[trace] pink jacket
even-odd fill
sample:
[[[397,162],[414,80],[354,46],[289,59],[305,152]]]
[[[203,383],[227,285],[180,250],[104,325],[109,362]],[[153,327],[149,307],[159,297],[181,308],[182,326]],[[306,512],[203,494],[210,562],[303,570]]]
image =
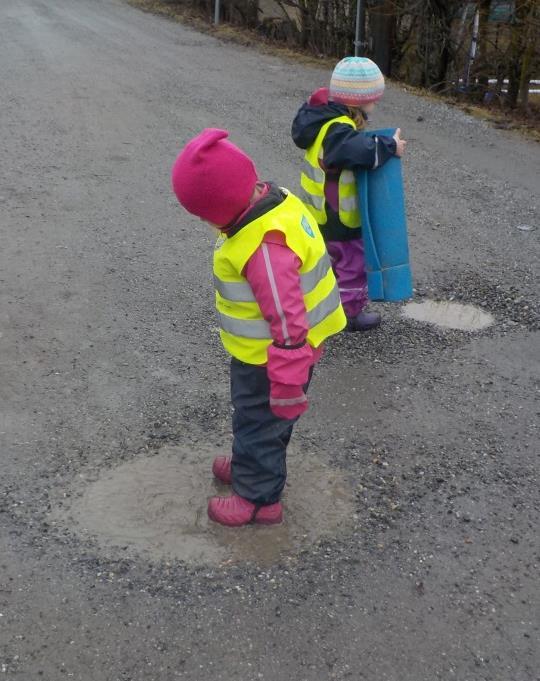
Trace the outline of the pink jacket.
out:
[[[271,381],[289,385],[303,385],[307,382],[310,367],[320,359],[322,348],[313,348],[305,341],[309,330],[300,279],[299,269],[301,265],[300,259],[286,244],[284,235],[276,230],[266,234],[262,244],[251,257],[244,270],[244,275],[250,284],[262,312],[269,324],[274,343],[268,349],[268,375]]]

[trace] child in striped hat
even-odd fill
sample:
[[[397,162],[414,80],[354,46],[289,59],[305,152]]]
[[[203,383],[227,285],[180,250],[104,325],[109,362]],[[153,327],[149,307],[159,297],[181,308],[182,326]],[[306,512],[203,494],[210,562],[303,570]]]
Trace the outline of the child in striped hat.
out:
[[[377,65],[369,59],[361,57],[347,57],[338,63],[331,76],[330,87],[317,90],[299,110],[292,125],[292,137],[298,147],[306,150],[301,181],[305,202],[318,223],[329,253],[340,291],[341,299],[347,318],[347,330],[352,331],[363,331],[379,326],[381,319],[378,313],[367,311],[367,281],[364,264],[364,251],[356,187],[355,172],[360,169],[376,170],[394,155],[402,156],[406,145],[398,129],[393,137],[368,135],[363,132],[368,116],[384,93],[384,77]]]

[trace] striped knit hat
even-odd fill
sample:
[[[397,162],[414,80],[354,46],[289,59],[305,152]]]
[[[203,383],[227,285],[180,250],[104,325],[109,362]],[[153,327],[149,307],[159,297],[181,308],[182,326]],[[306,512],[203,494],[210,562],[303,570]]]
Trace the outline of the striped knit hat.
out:
[[[337,64],[331,76],[329,92],[329,100],[336,103],[355,107],[359,107],[364,104],[377,101],[382,97],[385,86],[384,77],[378,66],[371,59],[360,57],[346,57]]]

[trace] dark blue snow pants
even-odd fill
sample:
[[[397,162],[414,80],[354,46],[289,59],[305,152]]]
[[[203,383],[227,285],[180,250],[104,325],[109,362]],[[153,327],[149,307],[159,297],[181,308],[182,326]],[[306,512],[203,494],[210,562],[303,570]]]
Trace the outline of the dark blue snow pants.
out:
[[[265,366],[247,364],[233,358],[231,362],[231,397],[234,410],[232,422],[233,430],[232,463],[232,486],[236,494],[258,505],[268,505],[278,501],[285,485],[287,471],[286,464],[286,451],[296,419],[287,420],[276,417],[269,408],[270,384]],[[310,381],[303,389],[307,390]]]

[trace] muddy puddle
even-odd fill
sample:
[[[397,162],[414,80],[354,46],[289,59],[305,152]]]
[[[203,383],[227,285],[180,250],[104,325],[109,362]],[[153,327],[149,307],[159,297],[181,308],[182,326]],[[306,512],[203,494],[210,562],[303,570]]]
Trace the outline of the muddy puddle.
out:
[[[149,560],[180,560],[192,564],[223,564],[250,561],[264,566],[295,555],[321,538],[334,536],[348,531],[354,511],[352,489],[340,472],[323,464],[314,453],[300,454],[291,449],[288,459],[289,476],[284,496],[285,520],[282,525],[269,527],[253,526],[236,529],[220,527],[207,519],[206,509],[208,497],[217,493],[227,495],[230,490],[214,481],[210,471],[213,457],[221,452],[199,451],[195,453],[179,446],[162,448],[159,454],[131,461],[103,473],[102,477],[88,486],[69,510],[56,517],[56,523],[67,524],[79,534],[97,540],[105,555],[142,556]]]
[[[403,316],[421,322],[428,323],[439,327],[472,332],[482,330],[494,324],[495,320],[491,314],[473,305],[447,301],[439,301],[428,300],[421,302],[409,302],[403,308]]]

